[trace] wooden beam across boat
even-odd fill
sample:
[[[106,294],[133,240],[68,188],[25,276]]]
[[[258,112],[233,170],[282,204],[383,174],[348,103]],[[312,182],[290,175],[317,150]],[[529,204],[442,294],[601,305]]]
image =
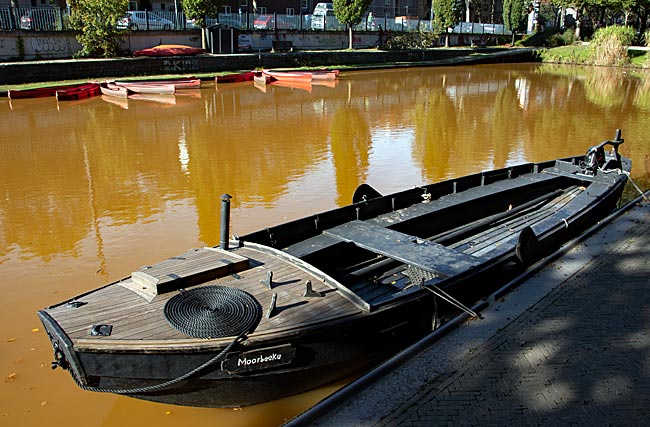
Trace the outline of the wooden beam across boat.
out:
[[[436,243],[418,238],[367,222],[356,220],[325,231],[329,235],[355,244],[360,247],[432,273],[439,278],[445,278],[465,273],[469,270],[478,266],[485,261],[481,258],[465,254]]]

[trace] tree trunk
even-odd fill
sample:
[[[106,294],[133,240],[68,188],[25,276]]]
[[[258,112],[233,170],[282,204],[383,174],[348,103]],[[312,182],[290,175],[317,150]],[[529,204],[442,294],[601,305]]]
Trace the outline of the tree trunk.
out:
[[[349,49],[352,50],[353,48],[353,30],[351,25],[349,25]]]

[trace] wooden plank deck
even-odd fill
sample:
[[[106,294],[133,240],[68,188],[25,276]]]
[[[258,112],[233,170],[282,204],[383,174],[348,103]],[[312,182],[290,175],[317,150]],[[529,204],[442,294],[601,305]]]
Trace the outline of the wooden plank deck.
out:
[[[255,297],[262,307],[263,317],[251,338],[272,333],[289,333],[305,326],[321,324],[330,320],[359,314],[361,310],[317,276],[269,254],[245,248],[232,250],[236,256],[250,258],[252,267],[236,274],[217,278],[199,286],[209,285],[230,286],[243,290]],[[161,341],[169,341],[181,346],[184,340],[191,344],[200,340],[187,336],[173,328],[164,317],[164,305],[178,292],[170,292],[157,296],[150,301],[133,291],[131,279],[126,279],[78,298],[84,305],[76,309],[64,304],[46,310],[68,334],[74,343],[82,347],[100,349],[109,347],[120,342],[134,346],[161,345]],[[105,337],[91,336],[91,327],[101,324],[113,325],[112,335]],[[306,280],[311,280],[314,291],[325,292],[324,297],[304,297]],[[202,262],[192,259],[193,268],[203,272],[207,269],[205,263],[214,263],[214,258],[206,256]],[[265,317],[273,295],[277,294],[277,314],[269,319]],[[269,289],[262,281],[266,278],[268,271],[273,271],[273,288]],[[190,270],[176,256],[173,263],[181,266],[186,274],[193,274]],[[170,265],[168,260],[161,263],[164,267]]]

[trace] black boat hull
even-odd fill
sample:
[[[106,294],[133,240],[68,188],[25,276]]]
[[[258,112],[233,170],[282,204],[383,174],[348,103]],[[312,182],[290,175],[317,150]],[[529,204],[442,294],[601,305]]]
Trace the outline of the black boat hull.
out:
[[[189,352],[168,351],[152,352],[92,352],[70,348],[65,358],[73,377],[79,386],[89,391],[110,392],[150,401],[187,406],[208,407],[238,407],[256,404],[292,395],[337,381],[365,371],[419,338],[431,331],[435,308],[431,294],[425,291],[406,302],[346,321],[338,325],[312,329],[309,334],[298,334],[290,338],[247,342],[235,346],[215,364],[180,382],[157,390],[131,394],[128,390],[152,388],[186,374],[215,357],[223,349]],[[242,353],[286,352],[289,346],[291,362],[285,365],[240,372],[229,372],[222,363],[223,359],[235,358]],[[69,341],[65,334],[45,312],[41,311],[39,315],[55,348],[62,348],[65,341]]]

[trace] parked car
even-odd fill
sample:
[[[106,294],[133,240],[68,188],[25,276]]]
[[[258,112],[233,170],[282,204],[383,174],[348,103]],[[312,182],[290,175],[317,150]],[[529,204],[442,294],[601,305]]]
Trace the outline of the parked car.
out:
[[[260,15],[254,20],[253,24],[253,28],[256,29],[273,29],[274,20],[272,15]]]
[[[121,29],[140,30],[171,30],[174,25],[172,21],[160,17],[153,13],[144,11],[131,11],[126,13],[125,17],[118,21],[117,27]]]
[[[55,24],[54,9],[43,8],[41,9],[29,9],[20,19],[20,28],[23,30],[34,30],[49,31],[55,29]]]
[[[279,15],[260,15],[254,20],[253,25],[253,29],[264,29],[268,30],[281,29],[299,29],[300,23],[300,17],[295,15]]]

